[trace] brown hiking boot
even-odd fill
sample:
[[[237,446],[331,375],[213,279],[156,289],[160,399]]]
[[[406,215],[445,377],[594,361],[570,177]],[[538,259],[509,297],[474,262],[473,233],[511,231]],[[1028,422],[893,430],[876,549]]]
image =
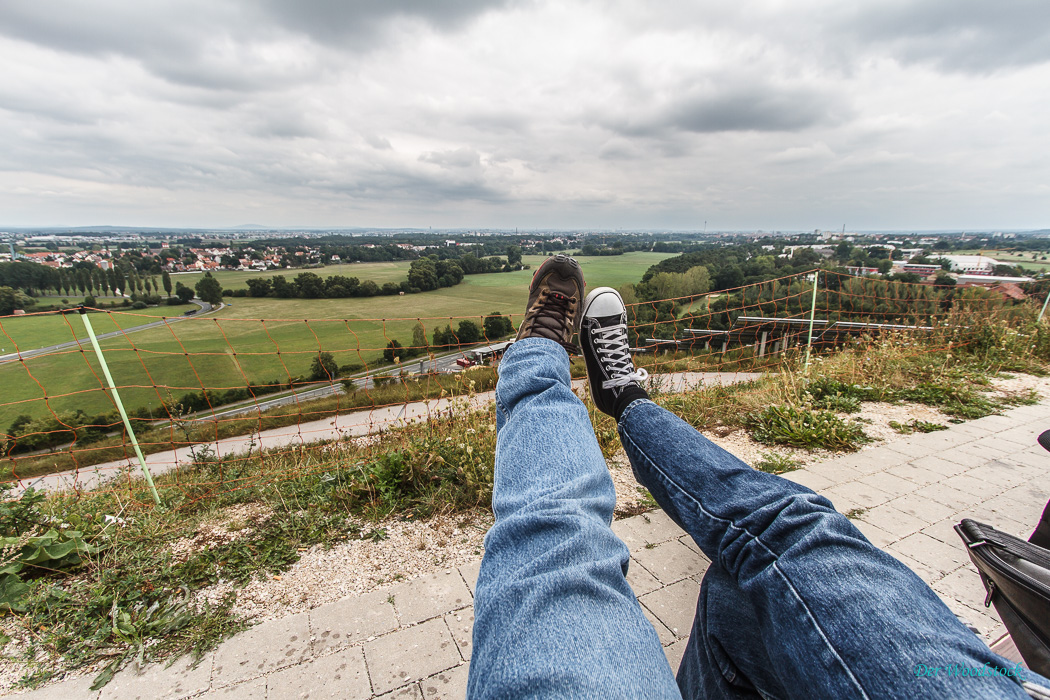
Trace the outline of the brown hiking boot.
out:
[[[579,263],[570,256],[556,255],[543,262],[534,274],[530,287],[530,292],[526,314],[518,330],[516,340],[531,337],[543,337],[559,343],[570,353],[579,353],[578,348],[571,342],[574,332],[579,329],[580,319],[579,309],[585,286],[584,278]]]

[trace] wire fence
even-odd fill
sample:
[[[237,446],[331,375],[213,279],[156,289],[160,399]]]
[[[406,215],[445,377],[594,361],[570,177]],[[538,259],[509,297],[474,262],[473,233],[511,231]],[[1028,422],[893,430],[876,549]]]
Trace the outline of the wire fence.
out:
[[[459,317],[379,319],[243,319],[221,314],[170,318],[125,311],[73,311],[0,317],[0,387],[0,437],[4,450],[0,483],[17,490],[34,483],[46,487],[87,488],[106,483],[107,477],[131,469],[163,475],[165,488],[177,483],[180,466],[227,453],[235,461],[290,458],[312,443],[330,440],[391,445],[392,430],[408,422],[448,417],[457,398],[484,409],[497,378],[495,369],[522,316],[466,315]],[[995,289],[908,284],[818,270],[717,292],[654,300],[628,299],[628,337],[637,362],[655,376],[668,373],[771,372],[807,364],[811,356],[846,348],[860,349],[890,333],[909,338],[915,354],[986,342],[984,330],[1034,320],[1040,302]],[[265,478],[281,478],[281,470],[261,469],[214,480],[215,489],[239,488]],[[343,455],[313,460],[311,470],[329,469]],[[575,363],[574,376],[583,376],[582,363]],[[154,490],[143,497],[160,500]]]

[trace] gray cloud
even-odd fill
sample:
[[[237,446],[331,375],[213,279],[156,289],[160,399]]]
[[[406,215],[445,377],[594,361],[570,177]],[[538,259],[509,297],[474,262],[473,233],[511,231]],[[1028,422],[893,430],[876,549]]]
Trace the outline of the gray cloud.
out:
[[[428,152],[420,155],[419,160],[423,162],[431,163],[447,169],[459,169],[476,167],[480,167],[480,154],[471,148],[464,147],[462,148],[438,152]]]
[[[839,5],[836,28],[853,41],[883,46],[902,61],[930,63],[944,70],[984,73],[1004,68],[1050,62],[1050,8],[1044,0],[1001,0],[994,2],[979,0],[887,0],[879,3],[847,3]]]

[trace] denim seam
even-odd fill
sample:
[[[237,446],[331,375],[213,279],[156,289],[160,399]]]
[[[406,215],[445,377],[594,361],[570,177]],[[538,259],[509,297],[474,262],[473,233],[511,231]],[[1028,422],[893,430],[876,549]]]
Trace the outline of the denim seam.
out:
[[[869,697],[861,684],[839,653],[830,642],[826,634],[805,602],[789,578],[778,565],[775,553],[756,536],[746,529],[738,526],[732,521],[716,516],[705,509],[702,503],[681,487],[663,470],[654,462],[631,436],[625,425],[621,432],[658,475],[664,480],[665,484],[673,486],[675,491],[684,495],[687,499],[695,504],[695,508],[707,517],[722,522],[728,523],[731,528],[745,532],[749,536],[774,558],[773,568],[794,596],[819,634],[854,684],[856,688],[865,699]],[[627,410],[640,402],[635,401]],[[623,417],[626,417],[626,410]]]

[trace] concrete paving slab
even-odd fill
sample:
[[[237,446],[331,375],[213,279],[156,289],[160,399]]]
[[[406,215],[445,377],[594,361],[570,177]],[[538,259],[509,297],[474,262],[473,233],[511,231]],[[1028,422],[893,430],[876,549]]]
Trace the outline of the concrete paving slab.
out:
[[[814,472],[808,469],[800,469],[780,475],[783,478],[806,487],[818,493],[822,489],[833,487],[836,483],[830,479]]]
[[[309,616],[313,653],[319,654],[328,649],[345,646],[395,630],[399,625],[393,605],[388,601],[390,593],[381,590],[358,596],[349,597],[321,606],[310,611]]]
[[[921,561],[916,560],[894,549],[893,544],[883,550],[892,556],[907,567],[928,585],[931,585],[945,575],[935,568]]]
[[[67,680],[36,690],[14,696],[19,700],[96,700],[100,695],[100,691],[91,691],[90,688],[97,674],[88,674],[79,677]]]
[[[674,642],[679,637],[654,615],[648,608],[642,606],[643,613],[655,630],[662,646],[666,646]]]
[[[466,697],[469,668],[469,664],[464,664],[425,679],[420,682],[423,699],[428,700],[461,700]]]
[[[873,525],[898,538],[917,532],[927,525],[927,522],[907,513],[901,511],[889,505],[883,505],[871,509],[860,515],[858,519]]]
[[[342,700],[346,698],[368,698],[372,694],[362,648],[341,649],[330,655],[311,659],[303,663],[273,673],[266,678],[268,698],[292,699],[305,698],[312,700]]]
[[[688,637],[674,643],[664,648],[665,654],[673,673],[677,674],[688,643]]]
[[[887,502],[895,496],[878,489],[868,483],[859,481],[853,481],[822,491],[822,495],[830,499],[840,511],[847,501],[851,503],[856,507],[871,508]]]
[[[960,548],[954,548],[945,543],[921,532],[907,536],[886,548],[895,552],[899,552],[937,572],[942,576],[954,571],[965,564],[969,560],[965,552]]]
[[[851,521],[869,541],[877,547],[883,548],[900,538],[859,518],[851,519]]]
[[[977,501],[985,500],[1005,491],[1009,488],[1005,485],[990,483],[972,476],[968,472],[950,477],[939,483],[941,483],[976,497]]]
[[[886,472],[907,480],[915,484],[917,488],[923,486],[938,482],[944,477],[940,474],[924,468],[915,466],[914,464],[909,463],[889,468]]]
[[[914,466],[932,471],[944,477],[952,476],[966,471],[968,467],[953,460],[951,456],[955,453],[955,449],[916,459],[911,462]]]
[[[921,532],[949,546],[961,548],[963,547],[961,539],[954,529],[955,525],[962,519],[951,515],[950,517],[932,524],[922,529]]]
[[[611,523],[611,528],[614,534],[627,546],[629,551],[633,552],[645,546],[646,542],[644,538],[636,528],[633,522],[634,517],[615,520]]]
[[[986,592],[980,580],[980,576],[974,566],[970,565],[960,568],[935,583],[932,587],[939,595],[953,598],[965,604],[975,608],[982,606],[986,596]]]
[[[212,688],[236,683],[287,666],[302,662],[310,653],[310,634],[308,613],[304,612],[295,615],[267,622],[240,634],[227,641],[216,650],[212,678]]]
[[[633,555],[635,560],[651,573],[663,584],[675,583],[685,578],[701,574],[707,569],[709,562],[702,556],[684,545],[675,538],[661,544],[641,549]]]
[[[690,579],[686,579],[640,597],[640,601],[647,608],[678,637],[688,635],[691,629],[699,594],[700,586],[697,582]]]
[[[862,477],[859,481],[853,483],[863,484],[890,495],[892,497],[903,495],[914,491],[916,485],[912,482],[888,472],[880,472]]]
[[[818,463],[805,468],[810,473],[822,477],[834,484],[839,484],[854,480],[865,475],[858,473],[841,461],[837,459]]]
[[[416,626],[400,630],[365,644],[364,650],[374,692],[382,693],[449,669],[462,663],[457,647],[442,618],[435,618]]]
[[[381,695],[375,696],[375,700],[421,700],[423,696],[418,683],[411,684]]]
[[[465,661],[470,661],[472,650],[472,635],[475,618],[472,606],[459,611],[448,613],[444,616],[445,622],[459,650],[461,658]]]
[[[916,496],[929,499],[954,511],[975,505],[980,502],[981,498],[959,490],[940,482],[922,488],[914,492]]]
[[[481,561],[480,559],[469,564],[459,567],[460,574],[470,591],[472,596],[475,592],[476,582],[480,571]]]
[[[266,678],[260,678],[255,680],[239,683],[235,685],[215,690],[210,691],[201,696],[202,700],[259,700],[266,697]]]
[[[663,510],[657,509],[646,513],[642,514],[631,519],[633,526],[637,532],[644,540],[646,544],[658,544],[681,537],[685,533]]]
[[[954,509],[913,493],[893,499],[887,504],[898,510],[918,518],[925,524],[935,522],[946,518],[954,513]]]
[[[626,579],[636,596],[643,595],[651,591],[659,588],[663,585],[653,574],[646,570],[642,564],[632,558],[632,560],[629,564]]]
[[[211,682],[213,654],[207,654],[195,668],[191,656],[177,660],[170,667],[163,664],[151,664],[142,669],[138,669],[132,664],[121,671],[101,690],[101,700],[181,700],[198,694],[209,689]]]
[[[388,594],[392,597],[402,625],[409,625],[444,613],[471,605],[473,601],[472,594],[456,570],[449,570],[428,575],[410,582],[396,586],[388,590]]]
[[[914,445],[907,440],[896,440],[881,446],[884,449],[902,454],[910,460],[930,455],[943,451],[944,446]]]

